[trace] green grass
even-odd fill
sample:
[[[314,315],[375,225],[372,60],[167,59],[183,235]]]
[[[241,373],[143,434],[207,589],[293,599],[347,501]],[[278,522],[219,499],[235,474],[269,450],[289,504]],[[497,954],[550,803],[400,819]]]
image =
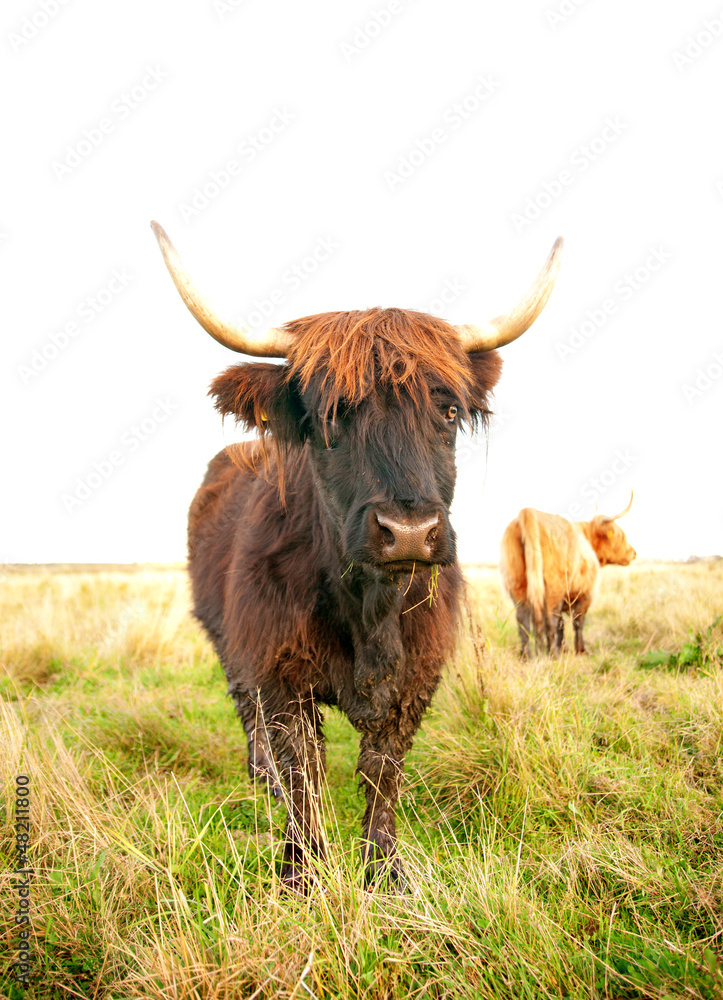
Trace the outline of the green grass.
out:
[[[320,998],[542,998],[723,998],[723,672],[717,652],[722,645],[723,565],[645,566],[605,570],[585,635],[592,655],[519,662],[514,615],[492,571],[471,572],[472,619],[408,760],[399,819],[400,848],[411,890],[401,897],[363,890],[358,842],[363,804],[354,775],[358,738],[339,712],[327,711],[328,763],[323,808],[330,850],[315,893],[303,902],[281,894],[278,877],[285,810],[246,778],[246,744],[210,646],[189,617],[186,581],[181,571],[8,573],[0,600],[0,766],[3,776],[0,804],[0,997],[22,997],[10,976],[14,900],[12,779],[24,771],[32,779],[33,951],[37,972],[27,998]],[[681,667],[652,662],[651,650],[676,654],[692,642],[698,653]]]

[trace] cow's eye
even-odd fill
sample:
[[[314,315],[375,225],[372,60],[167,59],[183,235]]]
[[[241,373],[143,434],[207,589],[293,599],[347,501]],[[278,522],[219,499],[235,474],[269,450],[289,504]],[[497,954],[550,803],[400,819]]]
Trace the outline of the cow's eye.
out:
[[[327,450],[333,450],[338,446],[338,442],[340,431],[339,420],[331,417],[320,415],[321,433],[324,444]]]
[[[450,405],[446,411],[445,416],[445,420],[450,423],[454,422],[458,412],[458,407],[454,405]]]

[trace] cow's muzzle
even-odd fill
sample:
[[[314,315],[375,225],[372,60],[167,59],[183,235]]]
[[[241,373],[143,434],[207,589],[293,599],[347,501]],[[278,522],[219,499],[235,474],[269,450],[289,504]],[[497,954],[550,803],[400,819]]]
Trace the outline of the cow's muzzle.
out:
[[[412,560],[431,561],[434,544],[439,527],[439,513],[432,516],[419,518],[411,515],[396,518],[376,512],[375,517],[380,530],[381,540],[381,554],[385,562]]]
[[[367,547],[372,551],[377,562],[393,568],[403,569],[406,564],[446,562],[450,557],[448,533],[446,519],[440,511],[390,511],[372,507],[367,513]]]

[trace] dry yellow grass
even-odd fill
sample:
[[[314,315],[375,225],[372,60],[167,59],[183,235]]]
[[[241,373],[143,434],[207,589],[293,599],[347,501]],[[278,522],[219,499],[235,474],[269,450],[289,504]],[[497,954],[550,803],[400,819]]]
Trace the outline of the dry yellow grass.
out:
[[[71,668],[73,662],[102,660],[140,666],[161,660],[180,666],[199,657],[212,655],[211,647],[189,617],[189,588],[184,569],[141,569],[137,570],[65,571],[22,569],[8,572],[2,582],[2,616],[0,620],[0,645],[3,661],[13,677],[42,684],[56,674]]]
[[[512,998],[723,997],[723,797],[723,670],[716,657],[723,640],[720,627],[703,643],[712,660],[686,669],[640,667],[648,649],[680,650],[692,631],[704,631],[723,610],[723,562],[688,565],[641,564],[604,570],[586,631],[591,656],[518,661],[515,615],[493,568],[469,569],[472,620],[410,758],[400,827],[411,893],[398,899],[363,891],[355,842],[361,810],[354,787],[355,735],[336,713],[329,714],[329,776],[324,809],[333,847],[321,890],[302,903],[280,895],[277,874],[282,812],[245,778],[245,743],[210,646],[190,616],[187,581],[182,569],[10,570],[0,583],[0,855],[12,859],[13,780],[19,772],[32,776],[33,949],[40,974],[28,996],[230,1000],[237,997]],[[0,914],[0,996],[19,996],[8,975],[14,925]],[[0,874],[2,897],[13,900],[10,864]]]

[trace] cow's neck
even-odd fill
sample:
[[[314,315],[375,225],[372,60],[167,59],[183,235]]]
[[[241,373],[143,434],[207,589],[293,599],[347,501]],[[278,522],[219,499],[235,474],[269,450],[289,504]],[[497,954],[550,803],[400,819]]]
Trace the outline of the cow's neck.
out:
[[[358,696],[357,705],[349,712],[356,717],[351,721],[362,728],[371,727],[386,718],[390,706],[395,700],[406,659],[402,638],[400,618],[405,588],[381,570],[370,566],[352,566],[343,568],[344,576],[339,575],[336,592],[340,617],[345,621],[353,642],[354,652],[354,687]]]
[[[595,535],[592,529],[591,522],[585,522],[583,521],[578,523],[595,554],[601,567],[602,566],[606,565],[606,560],[600,558],[597,548],[595,539]]]
[[[359,699],[355,708],[350,710],[354,723],[364,728],[366,723],[371,728],[388,715],[390,705],[394,700],[406,660],[400,621],[405,590],[405,580],[390,575],[380,568],[368,565],[354,565],[345,557],[338,528],[317,487],[314,491],[315,517],[323,532],[326,572],[336,600],[339,616],[345,623],[352,638],[354,649],[354,685]]]

